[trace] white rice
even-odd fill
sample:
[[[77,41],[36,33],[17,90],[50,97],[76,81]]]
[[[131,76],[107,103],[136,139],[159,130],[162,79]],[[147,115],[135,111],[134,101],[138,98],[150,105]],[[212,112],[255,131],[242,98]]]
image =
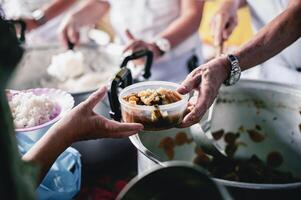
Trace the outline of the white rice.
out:
[[[55,102],[50,99],[49,98],[49,97],[44,94],[40,95],[35,95],[34,93],[30,92],[21,92],[19,93],[14,95],[10,101],[9,100],[9,105],[11,110],[14,122],[15,128],[25,128],[37,126],[47,122],[51,120],[55,112],[56,107],[55,106]]]
[[[64,81],[70,78],[74,78],[78,76],[83,74],[85,69],[84,64],[84,57],[82,53],[78,51],[74,52],[76,51],[69,50],[69,51],[56,55],[53,56],[50,64],[47,70],[48,74],[56,78],[61,81]]]

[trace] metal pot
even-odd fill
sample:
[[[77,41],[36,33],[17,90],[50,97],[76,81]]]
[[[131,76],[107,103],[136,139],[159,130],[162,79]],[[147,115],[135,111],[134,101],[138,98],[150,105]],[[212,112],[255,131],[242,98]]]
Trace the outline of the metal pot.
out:
[[[208,177],[208,175],[205,171],[198,167],[194,165],[177,161],[172,161],[167,163],[166,162],[166,167],[158,166],[149,171],[139,175],[132,179],[118,195],[117,200],[162,200],[171,199],[175,200],[204,198],[209,199],[223,200],[227,199],[228,200],[232,199],[228,193],[225,188],[218,184]]]
[[[173,129],[157,132],[142,132],[129,138],[138,150],[138,170],[139,174],[143,173],[158,165],[165,166],[165,162],[171,160],[170,154],[167,153],[159,146],[163,139],[168,137],[176,139],[176,135],[180,132],[185,132],[189,140],[193,138],[193,142],[174,146],[172,160],[180,160],[192,163],[196,157],[195,148],[199,145],[200,141],[204,143],[204,135],[207,136],[207,145],[214,153],[220,142],[222,145],[224,140],[214,140],[210,130],[216,131],[222,128],[227,132],[233,131],[235,134],[238,128],[243,124],[246,128],[260,124],[262,131],[269,130],[274,131],[267,134],[263,143],[253,141],[252,146],[247,132],[242,138],[240,142],[246,143],[247,147],[241,146],[236,153],[241,157],[248,157],[250,153],[255,153],[262,159],[261,155],[266,156],[266,149],[276,148],[283,154],[283,163],[277,168],[289,171],[300,178],[300,171],[296,167],[301,165],[301,137],[298,125],[301,121],[300,111],[301,105],[301,88],[259,81],[241,80],[239,84],[221,89],[216,105],[211,108],[211,113],[208,120],[195,125],[186,129]],[[301,182],[288,183],[282,184],[264,184],[230,181],[212,177],[215,181],[227,187],[230,191],[233,197],[240,199],[263,199],[272,197],[277,199],[290,197],[294,194],[300,193],[301,189]],[[279,119],[275,120],[275,114]]]
[[[57,82],[48,75],[46,70],[50,63],[53,55],[56,55],[65,51],[66,50],[56,45],[52,46],[40,46],[27,48],[24,55],[13,76],[9,84],[9,88],[19,90],[25,89],[46,87],[51,88],[57,88],[58,86]],[[93,170],[100,170],[117,162],[119,157],[127,157],[123,155],[132,152],[130,142],[128,138],[124,139],[103,139],[78,142],[72,145],[74,147],[81,153],[84,166],[88,171]],[[84,56],[86,66],[88,66],[86,70],[96,70],[99,72],[103,72],[110,73],[112,77],[121,70],[124,71],[129,61],[139,58],[146,57],[146,59],[143,78],[147,79],[150,75],[150,68],[152,64],[152,53],[148,51],[142,51],[136,52],[131,55],[127,56],[123,59],[117,54],[108,50],[104,47],[100,47],[96,45],[88,44],[84,44],[75,49],[82,52]],[[110,105],[108,97],[107,97],[95,107],[94,111],[110,119]],[[75,106],[86,99],[96,88],[94,89],[77,92],[70,92],[74,98]],[[103,82],[106,86],[109,82],[109,79]],[[95,157],[95,152],[99,153]],[[138,77],[140,81],[142,77]]]

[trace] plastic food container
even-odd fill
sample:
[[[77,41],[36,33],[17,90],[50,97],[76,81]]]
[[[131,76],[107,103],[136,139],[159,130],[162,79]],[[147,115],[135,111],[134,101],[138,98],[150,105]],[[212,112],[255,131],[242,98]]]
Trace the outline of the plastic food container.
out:
[[[189,95],[180,95],[182,99],[174,103],[163,105],[156,106],[136,105],[131,104],[123,99],[125,97],[134,93],[149,89],[157,89],[161,88],[174,91],[179,87],[179,84],[169,82],[159,81],[150,81],[134,84],[122,90],[119,96],[119,101],[121,105],[122,120],[125,122],[133,123],[131,122],[140,123],[144,125],[144,130],[151,131],[155,131],[167,129],[174,127],[179,124],[182,120],[186,109],[188,104]],[[156,113],[159,113],[159,117],[157,117]]]

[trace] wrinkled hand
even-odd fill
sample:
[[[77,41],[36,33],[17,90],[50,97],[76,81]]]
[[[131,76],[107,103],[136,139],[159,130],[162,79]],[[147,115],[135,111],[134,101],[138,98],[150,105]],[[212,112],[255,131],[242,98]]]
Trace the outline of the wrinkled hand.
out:
[[[191,72],[183,82],[177,91],[181,94],[186,94],[190,92],[194,89],[198,91],[198,96],[194,106],[191,111],[184,118],[180,126],[181,127],[188,127],[200,121],[202,117],[206,112],[212,104],[218,93],[218,91],[222,84],[227,78],[230,70],[229,64],[226,57],[221,57],[212,60],[206,64],[202,65]]]
[[[234,1],[224,1],[221,6],[220,8],[214,16],[211,22],[211,29],[212,35],[214,39],[214,45],[217,46],[221,45],[223,41],[226,41],[230,36],[237,25],[237,6],[232,2]]]
[[[161,56],[159,48],[153,43],[149,43],[142,40],[136,39],[129,30],[126,30],[126,35],[128,39],[128,43],[123,52],[127,52],[130,51],[135,52],[141,50],[148,50],[152,51],[154,57],[154,61],[155,60]]]
[[[134,134],[143,129],[143,125],[135,123],[121,123],[111,120],[105,118],[95,113],[93,109],[104,97],[106,93],[106,89],[104,86],[89,96],[89,98],[77,106],[57,123],[53,126],[63,132],[66,137],[65,140],[70,144],[77,141],[89,139],[106,138],[112,138],[127,137]]]
[[[81,27],[80,20],[74,15],[68,15],[63,21],[60,26],[58,30],[59,38],[61,42],[64,46],[66,48],[68,48],[68,41],[76,45],[78,45],[80,40],[80,36],[79,31]]]

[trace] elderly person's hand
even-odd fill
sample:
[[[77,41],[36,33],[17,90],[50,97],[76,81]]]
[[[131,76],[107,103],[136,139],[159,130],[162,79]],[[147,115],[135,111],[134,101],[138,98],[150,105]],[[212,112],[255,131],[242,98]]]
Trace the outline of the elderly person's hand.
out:
[[[211,22],[211,29],[212,35],[214,39],[214,45],[217,46],[221,45],[222,43],[228,39],[237,25],[237,15],[238,3],[234,0],[226,0],[228,1],[223,1],[223,2],[220,7],[216,14],[214,16]]]
[[[88,99],[81,103],[77,106],[53,127],[53,128],[61,130],[65,130],[66,140],[70,145],[74,142],[87,139],[108,138],[112,138],[127,137],[136,133],[143,129],[143,125],[134,123],[122,123],[107,119],[97,114],[92,109],[103,99],[106,94],[106,87],[102,87],[91,95],[90,95]]]
[[[218,93],[218,91],[223,82],[227,79],[230,71],[230,67],[229,62],[225,56],[221,56],[223,57],[216,58],[192,71],[183,82],[177,91],[181,94],[186,94],[190,92],[194,89],[198,91],[198,95],[197,100],[193,106],[192,110],[185,116],[180,126],[181,127],[188,127],[194,124],[199,122],[202,117],[206,112],[213,102]]]
[[[135,38],[129,30],[126,30],[126,35],[128,39],[128,44],[125,48],[123,52],[127,52],[129,51],[133,52],[141,50],[148,50],[152,51],[154,58],[154,60],[158,59],[162,54],[162,53],[159,48],[158,48],[156,44],[148,42]]]

